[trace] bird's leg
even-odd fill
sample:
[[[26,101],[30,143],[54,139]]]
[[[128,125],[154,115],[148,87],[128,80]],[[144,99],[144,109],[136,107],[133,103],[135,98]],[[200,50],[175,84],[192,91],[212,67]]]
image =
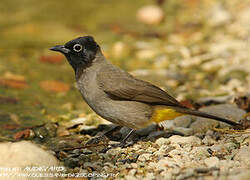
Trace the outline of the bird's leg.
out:
[[[122,147],[121,148],[125,147],[127,139],[136,131],[133,129],[131,129],[131,130],[121,142],[117,144],[111,144],[111,146],[103,149],[102,151],[101,149],[101,153],[105,153],[110,149],[118,147]]]
[[[136,131],[133,129],[131,129],[131,130],[121,142],[120,142],[118,147],[124,147],[128,138]]]
[[[106,131],[99,136],[94,137],[90,139],[90,140],[86,142],[86,145],[93,144],[97,144],[101,141],[104,140],[105,136],[106,137],[111,133],[115,131],[120,128],[122,127],[120,126],[115,126],[110,129]]]

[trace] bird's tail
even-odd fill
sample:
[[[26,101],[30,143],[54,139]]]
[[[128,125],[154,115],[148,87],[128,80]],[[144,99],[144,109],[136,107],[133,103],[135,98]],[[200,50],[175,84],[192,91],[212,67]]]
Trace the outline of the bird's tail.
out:
[[[176,110],[176,111],[184,114],[188,114],[196,116],[201,117],[207,118],[215,120],[226,123],[233,126],[241,127],[241,124],[235,122],[227,119],[223,118],[213,115],[203,112],[195,110],[190,109],[183,107],[174,107],[172,108]]]

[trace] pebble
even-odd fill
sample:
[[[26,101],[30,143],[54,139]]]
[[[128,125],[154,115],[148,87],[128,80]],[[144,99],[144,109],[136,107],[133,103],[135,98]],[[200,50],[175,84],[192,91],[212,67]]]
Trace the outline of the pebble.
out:
[[[231,15],[222,5],[218,3],[219,4],[215,5],[214,6],[211,10],[208,16],[208,21],[211,26],[218,26],[223,25],[230,22],[231,18]]]
[[[164,138],[162,137],[158,139],[155,141],[156,144],[160,146],[165,145],[169,145],[171,143],[168,138]]]
[[[240,148],[238,152],[235,154],[234,159],[235,160],[237,160],[243,163],[245,166],[250,167],[250,157],[249,159],[250,155],[250,148],[249,146],[245,146],[241,148]]]
[[[172,132],[162,131],[157,131],[150,133],[147,138],[148,140],[153,141],[161,137],[167,138],[171,136],[171,135],[175,133]]]
[[[141,154],[138,158],[138,161],[146,161],[151,160],[152,154],[147,153],[143,153],[145,154]]]
[[[167,157],[164,158],[159,160],[157,164],[155,164],[155,169],[158,171],[165,170],[170,167],[175,167],[177,166],[176,162],[172,159]]]
[[[137,59],[146,60],[152,60],[155,56],[156,58],[156,56],[158,52],[156,50],[152,49],[145,49],[141,50],[138,50],[135,55]]]
[[[228,152],[232,152],[233,150],[238,148],[239,145],[238,145],[234,143],[231,142],[227,143],[224,145]]]
[[[145,128],[137,130],[136,131],[135,133],[140,136],[146,136],[150,134],[151,133],[156,131],[158,126],[156,125],[158,124],[153,124]]]
[[[126,175],[125,179],[128,180],[137,180],[137,178],[133,175]]]
[[[178,127],[182,127],[186,128],[189,127],[192,121],[192,116],[181,116],[174,119],[174,125]]]
[[[209,113],[225,118],[229,119],[236,122],[240,120],[243,116],[245,113],[245,111],[236,107],[236,106],[229,104],[219,104],[221,105],[216,105],[210,106],[203,108],[199,109],[202,111]],[[195,122],[192,123],[190,127],[194,130],[194,133],[202,132],[206,132],[207,130],[220,124],[221,127],[230,126],[224,123],[220,123],[217,121],[205,118],[199,117],[194,117],[195,121]]]
[[[143,7],[138,10],[136,16],[138,21],[139,21],[145,24],[151,25],[155,25],[159,24],[163,21],[164,17],[164,13],[162,9],[160,7],[153,5],[148,5]]]
[[[13,170],[12,169],[11,174],[16,177],[22,173],[27,173],[27,169],[26,171],[25,168],[30,167],[59,167],[60,165],[59,161],[50,153],[44,150],[44,149],[37,145],[28,141],[21,141],[19,142],[14,142],[0,143],[0,157],[1,155],[0,161],[1,173],[10,173],[10,170],[4,172],[4,168],[14,168],[17,170]],[[22,177],[22,180],[37,180],[40,178],[34,177],[30,177],[28,178]],[[39,169],[35,171],[37,174],[42,173],[44,173],[44,171]],[[3,176],[0,179],[13,179],[9,177],[7,178]],[[51,180],[55,180],[58,178],[51,178]],[[62,168],[64,169],[63,165]]]
[[[246,170],[238,174],[229,176],[228,179],[229,180],[249,180],[250,178],[250,170]]]
[[[228,154],[227,148],[223,145],[225,144],[217,144],[219,143],[212,145],[210,148],[214,153],[224,155]]]
[[[176,179],[177,180],[184,180],[190,178],[195,175],[194,172],[194,170],[192,169],[184,173],[177,176]]]
[[[196,146],[201,144],[201,140],[197,137],[193,136],[186,137],[182,137],[177,135],[175,135],[171,137],[170,136],[169,140],[171,143],[172,144],[188,145],[192,146]]]
[[[65,167],[66,166],[70,168],[74,168],[77,167],[79,163],[79,159],[77,158],[68,158],[64,160]]]
[[[216,143],[216,141],[210,136],[205,136],[202,141],[202,143],[204,143],[206,145],[210,146]]]
[[[219,167],[219,159],[216,157],[209,157],[210,158],[206,158],[204,161],[204,162],[206,165],[207,166],[210,168],[213,167]]]
[[[129,55],[129,51],[130,51],[128,46],[123,42],[121,41],[119,41],[115,43],[112,48],[112,54],[114,58],[121,58]]]
[[[128,174],[128,175],[135,176],[135,175],[137,171],[136,169],[131,169]]]
[[[206,105],[217,104],[221,104],[230,102],[233,98],[233,96],[229,95],[225,96],[211,97],[203,97],[197,100],[197,103],[200,103]]]
[[[193,150],[192,148],[190,158],[195,159],[199,159],[197,160],[203,159],[209,157],[210,157],[210,155],[208,151],[208,147],[204,146],[201,146],[197,147],[193,147]]]

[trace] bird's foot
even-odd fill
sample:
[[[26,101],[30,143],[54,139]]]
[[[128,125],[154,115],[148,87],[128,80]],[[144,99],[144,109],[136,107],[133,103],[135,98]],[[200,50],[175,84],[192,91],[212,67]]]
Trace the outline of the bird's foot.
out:
[[[122,127],[118,126],[113,126],[115,127],[110,127],[112,128],[108,130],[101,134],[102,135],[96,136],[92,138],[88,141],[87,142],[85,145],[96,144],[97,144],[102,141],[103,141],[111,135],[109,134],[111,134],[115,131],[120,129]]]
[[[105,135],[102,135],[94,137],[87,141],[85,145],[95,144],[99,144],[98,143],[105,140],[106,136]]]
[[[108,150],[119,147],[122,148],[128,147],[129,146],[135,143],[131,142],[127,143],[123,141],[119,142],[121,143],[110,144],[110,146],[105,148],[100,151],[100,153],[106,153]]]

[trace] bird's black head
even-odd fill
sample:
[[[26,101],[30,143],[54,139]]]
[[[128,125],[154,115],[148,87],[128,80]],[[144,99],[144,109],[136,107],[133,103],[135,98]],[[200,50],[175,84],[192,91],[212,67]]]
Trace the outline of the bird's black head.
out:
[[[68,61],[76,72],[77,67],[78,68],[85,67],[91,64],[94,59],[99,48],[99,46],[95,41],[93,37],[89,36],[85,36],[83,37],[79,37],[66,43],[65,45],[58,45],[51,48],[49,49],[51,50],[60,52],[65,55]]]

